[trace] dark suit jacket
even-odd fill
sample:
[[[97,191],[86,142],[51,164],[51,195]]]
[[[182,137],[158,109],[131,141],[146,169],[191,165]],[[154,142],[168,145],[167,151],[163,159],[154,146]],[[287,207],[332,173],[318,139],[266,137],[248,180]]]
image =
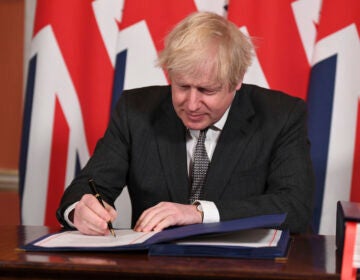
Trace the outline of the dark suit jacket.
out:
[[[222,220],[234,219],[248,216],[287,212],[287,218],[284,226],[295,232],[305,231],[311,218],[314,186],[314,182],[306,124],[306,107],[304,101],[281,93],[250,85],[243,84],[234,99],[226,122],[213,155],[207,176],[203,199],[215,202]],[[83,170],[66,190],[57,213],[58,220],[64,225],[63,212],[71,204],[79,200],[86,193],[91,193],[87,183],[88,178],[94,178],[100,186],[98,190],[111,205],[127,184],[132,204],[132,221],[133,225],[144,210],[162,201],[171,201],[187,205],[190,187],[186,163],[186,129],[174,110],[171,100],[171,88],[167,86],[154,86],[125,91],[120,98],[104,137],[99,141],[93,155]]]

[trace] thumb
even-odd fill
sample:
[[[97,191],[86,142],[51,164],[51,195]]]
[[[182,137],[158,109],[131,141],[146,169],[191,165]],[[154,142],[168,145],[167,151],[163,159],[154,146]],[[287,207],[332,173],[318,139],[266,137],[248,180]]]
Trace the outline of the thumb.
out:
[[[105,209],[107,210],[111,217],[111,221],[114,221],[115,220],[117,216],[117,212],[112,206],[105,202],[104,201]]]

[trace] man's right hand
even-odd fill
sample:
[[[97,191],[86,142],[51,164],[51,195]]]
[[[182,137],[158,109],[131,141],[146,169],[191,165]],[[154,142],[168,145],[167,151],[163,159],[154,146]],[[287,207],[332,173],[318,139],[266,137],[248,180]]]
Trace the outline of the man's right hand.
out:
[[[101,205],[94,195],[89,194],[85,194],[77,204],[76,204],[74,212],[74,225],[81,233],[89,235],[106,235],[110,234],[107,223],[116,219],[117,214],[114,208],[112,207],[104,201],[105,208]]]

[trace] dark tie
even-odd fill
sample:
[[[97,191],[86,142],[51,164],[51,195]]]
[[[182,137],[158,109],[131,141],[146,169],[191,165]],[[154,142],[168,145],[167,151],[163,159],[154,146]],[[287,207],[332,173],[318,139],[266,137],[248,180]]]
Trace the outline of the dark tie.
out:
[[[203,187],[205,182],[207,172],[210,162],[206,151],[205,144],[205,140],[206,136],[207,128],[200,131],[199,137],[196,144],[195,149],[193,156],[192,177],[192,186],[189,200],[191,204],[196,200],[202,198]]]

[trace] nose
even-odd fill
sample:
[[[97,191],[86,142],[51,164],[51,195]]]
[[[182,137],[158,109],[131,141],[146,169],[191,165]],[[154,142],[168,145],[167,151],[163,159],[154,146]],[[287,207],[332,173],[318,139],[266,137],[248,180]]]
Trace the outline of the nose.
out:
[[[188,107],[189,111],[196,111],[200,108],[201,102],[201,98],[200,94],[196,88],[191,88],[189,93],[188,100]]]

